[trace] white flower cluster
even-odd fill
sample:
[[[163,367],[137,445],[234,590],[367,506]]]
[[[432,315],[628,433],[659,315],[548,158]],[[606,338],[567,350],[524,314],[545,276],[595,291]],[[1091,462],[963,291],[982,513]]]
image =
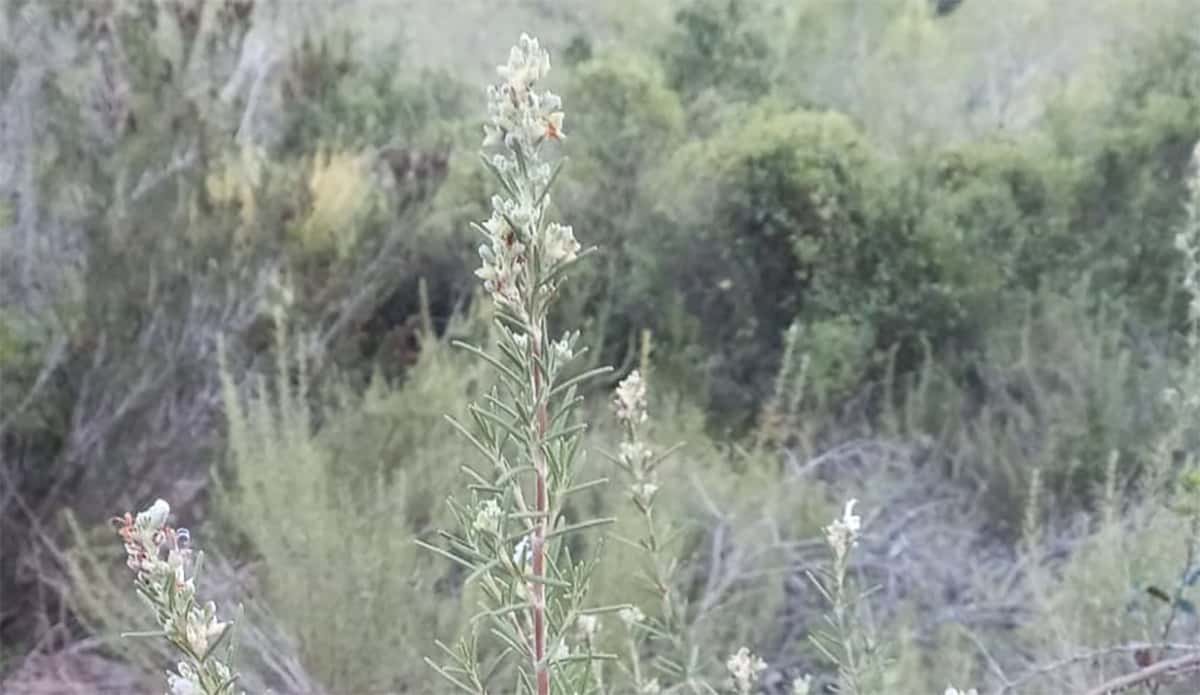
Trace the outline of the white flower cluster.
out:
[[[488,121],[485,125],[484,148],[501,147],[502,151],[493,155],[487,160],[512,197],[492,196],[490,219],[477,227],[488,241],[479,248],[482,266],[476,273],[484,282],[485,288],[498,303],[519,309],[522,293],[533,290],[531,279],[526,275],[534,262],[542,273],[548,273],[561,264],[575,259],[581,248],[570,226],[556,223],[542,225],[553,171],[548,164],[539,161],[539,146],[547,140],[563,140],[561,99],[549,91],[537,92],[534,85],[550,70],[549,57],[535,39],[523,34],[518,45],[513,48],[508,63],[497,68],[502,82],[488,88]]]
[[[945,691],[944,695],[978,695],[977,690],[973,688],[969,690],[960,690],[956,688],[952,687],[948,687]]]
[[[618,618],[625,624],[627,628],[632,630],[635,625],[639,624],[645,620],[645,614],[636,606],[629,606],[618,611]]]
[[[647,445],[640,441],[635,440],[631,441],[625,441],[620,444],[619,451],[619,458],[624,465],[635,470],[644,466],[651,458],[652,452]]]
[[[487,499],[479,506],[472,526],[477,530],[490,535],[495,536],[500,534],[503,517],[503,513],[497,502],[493,499]]]
[[[630,489],[634,500],[643,511],[650,508],[659,489],[654,470],[653,452],[638,436],[636,426],[647,420],[647,387],[639,372],[635,370],[619,383],[615,393],[613,405],[617,418],[626,426],[626,438],[619,446],[618,463],[632,478]]]
[[[841,518],[836,520],[825,528],[827,542],[839,559],[844,558],[850,549],[856,546],[862,526],[861,518],[853,512],[857,499],[851,499],[846,504]]]
[[[748,695],[757,681],[760,673],[767,668],[767,664],[760,658],[751,653],[746,647],[742,647],[726,661],[726,666],[730,675],[732,686],[739,695]]]
[[[530,219],[534,216],[530,210],[523,208],[514,216],[505,215],[503,209],[512,202],[493,195],[492,204],[492,216],[481,226],[489,242],[478,247],[483,266],[476,271],[476,275],[483,280],[485,288],[499,304],[520,305],[520,292],[519,281],[527,266],[527,235],[523,233],[528,227],[520,227],[516,219]]]
[[[211,601],[201,605],[196,600],[193,554],[188,545],[190,535],[186,529],[175,529],[167,524],[171,507],[160,498],[147,509],[133,517],[128,513],[114,520],[125,547],[128,566],[135,571],[140,593],[154,612],[165,635],[192,659],[178,663],[176,672],[168,675],[169,695],[207,695],[203,670],[207,670],[211,682],[228,683],[232,676],[227,666],[218,660],[209,658],[210,652],[229,627],[229,623],[218,620],[216,606]]]
[[[582,642],[590,644],[594,638],[600,626],[600,622],[597,616],[589,614],[582,614],[577,617],[575,624],[577,638]]]
[[[545,139],[561,139],[565,137],[562,131],[563,116],[560,97],[548,91],[539,93],[534,90],[536,83],[550,72],[549,54],[541,48],[537,39],[522,33],[517,45],[511,49],[508,63],[497,67],[497,72],[503,81],[498,85],[488,86],[488,122],[485,126],[484,148],[502,144],[512,149],[520,147],[528,151]]]
[[[792,695],[810,695],[812,684],[812,680],[811,675],[806,674],[804,677],[793,679],[791,691]]]
[[[617,417],[625,424],[630,425],[639,424],[646,421],[647,416],[646,386],[639,372],[635,370],[619,383],[614,400],[614,405]]]

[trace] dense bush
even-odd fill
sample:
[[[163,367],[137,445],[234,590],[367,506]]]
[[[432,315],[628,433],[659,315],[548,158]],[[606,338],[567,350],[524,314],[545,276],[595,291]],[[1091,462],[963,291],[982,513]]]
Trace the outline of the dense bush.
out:
[[[677,259],[662,275],[666,287],[675,288],[688,310],[704,328],[701,343],[716,361],[711,378],[712,402],[720,405],[722,419],[737,427],[737,414],[750,415],[754,394],[763,393],[775,368],[778,335],[796,318],[827,319],[863,297],[856,288],[863,288],[876,271],[868,250],[871,149],[848,120],[833,113],[781,112],[766,108],[749,113],[710,138],[685,145],[667,161],[654,188],[660,231],[654,243],[656,257]],[[676,188],[674,182],[690,179],[689,187]]]

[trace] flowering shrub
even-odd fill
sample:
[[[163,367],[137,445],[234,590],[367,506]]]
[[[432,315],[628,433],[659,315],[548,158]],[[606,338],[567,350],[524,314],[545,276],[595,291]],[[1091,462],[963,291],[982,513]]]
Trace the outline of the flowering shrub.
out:
[[[228,665],[232,651],[231,624],[218,619],[214,602],[201,604],[197,596],[196,581],[202,565],[202,555],[191,550],[189,530],[168,525],[169,505],[161,499],[135,517],[128,513],[113,521],[125,546],[128,567],[134,571],[137,592],[152,610],[162,632],[145,634],[162,636],[180,652],[182,658],[167,678],[170,695],[230,695],[237,692],[237,678]],[[225,648],[223,656],[218,653],[223,644]]]
[[[500,384],[469,411],[473,426],[455,424],[483,457],[483,467],[462,466],[471,479],[469,500],[451,500],[459,529],[445,532],[446,548],[427,546],[465,567],[482,594],[481,612],[454,647],[439,644],[447,660],[431,665],[458,689],[483,695],[494,672],[510,676],[515,691],[548,695],[552,681],[562,682],[555,689],[583,692],[596,687],[595,660],[610,657],[592,652],[590,640],[597,615],[614,612],[621,607],[585,607],[593,559],[574,558],[567,538],[612,521],[608,518],[567,522],[564,510],[568,499],[599,481],[577,482],[575,463],[586,425],[574,420],[578,384],[608,369],[571,374],[580,334],[568,332],[556,339],[549,332],[548,313],[566,272],[582,253],[570,226],[547,220],[551,189],[562,163],[550,165],[548,147],[566,138],[561,98],[536,86],[550,69],[549,55],[536,40],[523,35],[498,73],[502,81],[488,88],[488,120],[484,128],[484,161],[504,192],[491,198],[491,217],[474,228],[484,237],[477,274],[494,303],[499,355],[462,344],[494,368]],[[479,644],[484,633],[503,644],[501,652],[485,665]]]

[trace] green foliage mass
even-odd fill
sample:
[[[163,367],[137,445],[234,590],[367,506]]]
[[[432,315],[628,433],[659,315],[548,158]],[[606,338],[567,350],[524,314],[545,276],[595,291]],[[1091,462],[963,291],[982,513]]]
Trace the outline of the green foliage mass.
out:
[[[656,256],[678,261],[663,269],[664,286],[679,292],[687,310],[704,329],[701,340],[707,351],[720,360],[711,384],[714,398],[726,411],[745,412],[773,374],[777,336],[795,317],[828,318],[864,296],[860,291],[846,297],[850,277],[870,277],[874,262],[868,249],[868,183],[873,174],[870,148],[848,119],[833,113],[779,112],[766,108],[753,110],[706,139],[685,145],[665,164],[655,188],[661,232],[648,242],[656,246]],[[670,185],[684,178],[692,180],[687,188]]]

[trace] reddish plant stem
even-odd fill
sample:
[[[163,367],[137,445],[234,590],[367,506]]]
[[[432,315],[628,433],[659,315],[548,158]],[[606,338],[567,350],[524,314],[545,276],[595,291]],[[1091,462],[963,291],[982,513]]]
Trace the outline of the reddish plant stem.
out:
[[[536,436],[531,445],[531,453],[536,473],[535,508],[537,513],[531,546],[532,554],[532,573],[535,579],[531,588],[534,637],[534,666],[537,695],[550,695],[550,680],[546,655],[545,594],[545,542],[548,511],[547,480],[547,464],[541,448],[542,442],[545,438],[548,419],[547,407],[542,396],[542,376],[536,362],[540,351],[541,330],[531,337],[531,352],[534,357],[532,368],[533,396],[536,406]]]

